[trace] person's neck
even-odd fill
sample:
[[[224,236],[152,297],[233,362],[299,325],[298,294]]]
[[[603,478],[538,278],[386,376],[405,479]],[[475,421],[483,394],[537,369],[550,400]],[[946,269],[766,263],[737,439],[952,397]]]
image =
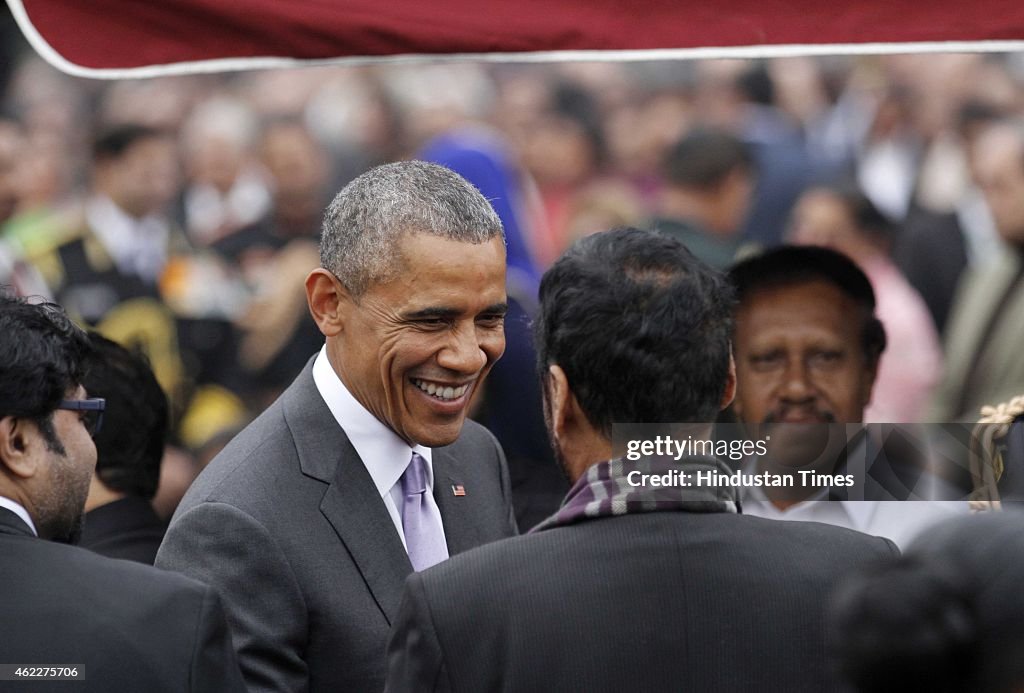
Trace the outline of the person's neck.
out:
[[[591,467],[612,458],[612,448],[611,441],[603,437],[595,435],[582,437],[578,440],[572,441],[561,447],[564,465],[571,484],[575,484],[587,471]]]
[[[94,475],[90,481],[90,487],[85,503],[84,512],[90,512],[90,511],[124,498],[126,494],[112,490],[106,486]]]

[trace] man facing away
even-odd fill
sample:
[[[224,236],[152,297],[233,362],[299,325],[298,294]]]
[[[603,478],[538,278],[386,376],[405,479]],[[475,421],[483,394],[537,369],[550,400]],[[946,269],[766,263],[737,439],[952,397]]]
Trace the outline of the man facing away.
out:
[[[214,590],[187,578],[131,562],[113,560],[72,546],[81,530],[83,509],[97,455],[92,439],[104,401],[88,397],[82,384],[88,338],[54,304],[32,305],[0,293],[0,430],[0,622],[6,625],[0,644],[0,663],[74,670],[80,680],[65,685],[77,691],[244,691],[244,687],[219,600]],[[0,689],[21,691],[15,671],[6,669]],[[48,688],[38,680],[30,680],[23,690]]]
[[[169,418],[168,401],[143,354],[135,353],[95,332],[89,334],[91,348],[84,384],[89,392],[105,400],[104,425],[95,438],[97,461],[85,505],[86,512],[84,529],[79,545],[106,556],[134,560],[152,565],[166,529],[166,523],[158,517],[152,505],[159,484],[161,465],[168,436]]]
[[[410,578],[388,648],[388,691],[673,691],[826,690],[824,606],[832,582],[857,564],[897,552],[891,542],[816,523],[779,523],[740,515],[735,490],[727,486],[649,487],[631,484],[632,474],[711,473],[727,469],[712,457],[614,459],[611,425],[622,422],[692,424],[709,436],[711,419],[732,400],[735,380],[730,350],[732,295],[723,277],[700,262],[677,240],[655,233],[626,228],[581,239],[554,265],[542,279],[536,335],[548,426],[557,456],[573,485],[560,510],[528,535],[477,549]]]
[[[378,166],[347,185],[327,209],[321,241],[321,266],[306,281],[308,305],[327,343],[283,395],[219,454],[194,483],[175,514],[157,558],[157,566],[178,570],[215,586],[224,599],[245,678],[251,690],[374,691],[383,688],[385,643],[406,576],[466,549],[514,534],[508,475],[500,446],[484,428],[465,420],[470,400],[504,349],[505,255],[501,225],[487,201],[465,180],[444,167],[414,161]]]

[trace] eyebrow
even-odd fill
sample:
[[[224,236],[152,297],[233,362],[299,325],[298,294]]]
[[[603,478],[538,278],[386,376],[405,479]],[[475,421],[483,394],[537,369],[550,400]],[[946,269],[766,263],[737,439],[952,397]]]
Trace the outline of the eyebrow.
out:
[[[446,307],[429,307],[420,310],[405,314],[403,317],[408,320],[413,320],[429,318],[452,319],[456,318],[463,313],[458,309]],[[506,315],[508,308],[508,304],[503,302],[490,305],[480,311],[480,314],[493,314]]]

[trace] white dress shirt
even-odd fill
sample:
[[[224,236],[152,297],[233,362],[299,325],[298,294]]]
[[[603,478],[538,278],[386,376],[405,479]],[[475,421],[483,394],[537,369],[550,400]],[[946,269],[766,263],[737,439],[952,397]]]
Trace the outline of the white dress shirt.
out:
[[[370,475],[384,503],[404,546],[408,549],[404,534],[400,512],[403,500],[400,480],[411,459],[412,453],[416,452],[426,460],[427,492],[424,499],[441,517],[432,494],[433,488],[432,450],[420,445],[410,446],[355,399],[332,368],[324,345],[314,363],[312,373],[316,387],[336,420],[355,449]]]
[[[890,539],[902,550],[925,528],[943,519],[968,512],[969,508],[966,501],[890,500],[827,500],[827,488],[821,491],[808,500],[802,501],[781,510],[770,501],[761,487],[750,486],[741,488],[742,514],[769,519],[820,522]],[[744,472],[756,472],[756,461],[750,458],[744,466]]]
[[[96,196],[87,203],[85,213],[88,224],[123,274],[136,275],[150,283],[156,283],[167,262],[170,231],[167,221],[155,214],[142,219],[136,219],[125,212],[106,196]]]
[[[4,496],[0,496],[0,507],[4,508],[13,512],[28,525],[32,532],[38,537],[38,533],[32,520],[26,509],[18,503]]]

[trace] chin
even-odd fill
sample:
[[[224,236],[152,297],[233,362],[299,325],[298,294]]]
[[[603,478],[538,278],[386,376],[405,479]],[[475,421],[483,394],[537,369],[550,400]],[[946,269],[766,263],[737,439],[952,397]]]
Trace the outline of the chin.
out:
[[[452,444],[457,441],[461,433],[462,427],[461,422],[458,427],[453,429],[449,426],[445,426],[443,430],[435,429],[418,436],[414,442],[429,448],[443,447]]]
[[[457,417],[448,416],[440,417],[429,414],[415,417],[407,416],[397,422],[390,427],[410,445],[420,445],[431,448],[447,446],[455,442],[461,434],[466,418],[465,414],[460,412]]]

